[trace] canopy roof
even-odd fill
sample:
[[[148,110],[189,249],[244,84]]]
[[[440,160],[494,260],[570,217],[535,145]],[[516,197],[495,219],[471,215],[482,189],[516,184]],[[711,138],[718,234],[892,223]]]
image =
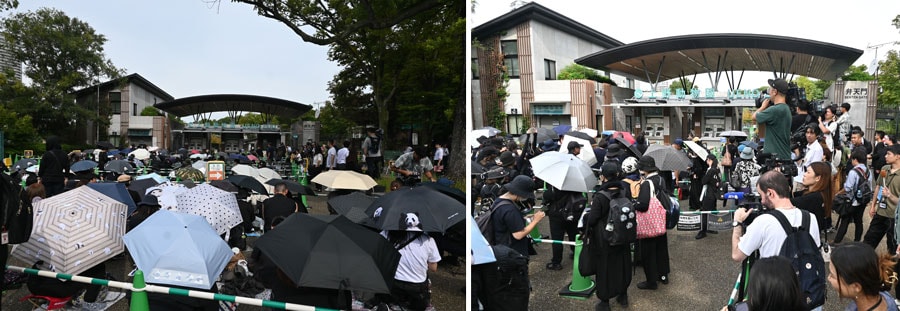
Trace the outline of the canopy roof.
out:
[[[291,101],[263,96],[231,94],[213,94],[182,98],[170,101],[155,104],[154,107],[180,117],[205,113],[226,111],[231,112],[243,111],[274,115],[291,119],[298,117],[312,109],[310,105],[303,104]]]
[[[839,76],[862,55],[863,50],[828,43],[798,38],[755,34],[696,34],[647,40],[611,48],[576,59],[575,63],[652,83],[700,73],[717,73],[729,71],[769,71],[779,77],[786,78],[788,74],[801,75],[818,79],[833,80]]]

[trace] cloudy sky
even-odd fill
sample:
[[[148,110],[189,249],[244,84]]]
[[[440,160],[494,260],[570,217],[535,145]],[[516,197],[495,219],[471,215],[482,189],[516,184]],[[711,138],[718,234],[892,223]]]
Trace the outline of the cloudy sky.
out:
[[[247,94],[274,97],[312,105],[329,99],[327,84],[339,70],[337,65],[327,60],[327,48],[304,42],[285,26],[271,19],[258,16],[249,5],[223,0],[216,6],[205,0],[101,1],[61,1],[29,0],[21,2],[17,11],[28,11],[43,7],[53,7],[86,22],[107,38],[105,54],[116,66],[126,69],[128,74],[138,73],[176,98],[210,94]]]
[[[535,2],[627,44],[645,40],[672,36],[705,33],[751,33],[797,37],[847,46],[865,51],[854,65],[869,65],[875,56],[875,50],[866,48],[872,45],[900,40],[900,31],[890,23],[900,12],[900,0],[843,1],[839,2],[767,0],[739,1],[696,0],[692,1],[651,1],[537,0]],[[513,0],[478,0],[473,12],[469,13],[469,27],[475,27],[510,11]],[[745,74],[743,85],[765,85],[765,79],[771,78],[771,73]],[[889,49],[900,50],[900,45],[880,47],[877,52],[882,58]],[[697,75],[697,84],[703,87],[710,86],[708,77]],[[720,90],[725,82],[724,77],[720,83]]]

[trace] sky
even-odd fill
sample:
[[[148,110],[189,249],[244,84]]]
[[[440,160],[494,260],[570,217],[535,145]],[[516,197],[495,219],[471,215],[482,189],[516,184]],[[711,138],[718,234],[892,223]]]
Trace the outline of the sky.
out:
[[[65,12],[68,16],[82,20],[106,37],[105,54],[117,67],[126,69],[127,74],[138,73],[176,98],[213,94],[244,94],[265,96],[289,100],[314,106],[329,99],[327,84],[340,69],[336,64],[327,60],[327,47],[304,42],[286,26],[274,20],[257,15],[250,5],[221,0],[216,6],[205,0],[103,1],[63,1],[23,0],[14,12],[32,11],[42,7],[51,7]],[[218,118],[228,115],[224,112],[212,115]]]
[[[900,12],[900,1],[894,0],[840,1],[789,1],[781,0],[727,1],[705,0],[683,1],[656,1],[536,0],[537,3],[627,44],[645,40],[681,35],[708,33],[747,33],[796,37],[836,44],[863,50],[864,54],[853,65],[869,65],[875,56],[875,50],[866,47],[877,44],[900,41],[900,31],[890,23]],[[479,0],[469,15],[469,27],[475,27],[509,12],[513,0]],[[756,73],[746,72],[741,86],[766,85],[765,79],[772,78],[772,72]],[[701,87],[711,86],[707,75],[698,75],[695,82]],[[900,45],[879,47],[878,52],[882,60],[889,49],[900,50]],[[720,91],[728,86],[723,76],[719,83]],[[649,84],[640,83],[642,89],[650,89]]]

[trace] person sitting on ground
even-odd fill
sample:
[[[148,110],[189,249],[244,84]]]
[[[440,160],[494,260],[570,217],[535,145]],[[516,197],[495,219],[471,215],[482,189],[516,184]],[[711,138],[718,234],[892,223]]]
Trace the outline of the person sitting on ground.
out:
[[[863,243],[852,242],[836,246],[832,251],[827,280],[841,298],[848,298],[853,299],[845,309],[850,311],[863,310],[897,310],[898,306],[893,297],[883,289],[890,288],[891,283],[897,282],[893,269],[896,263],[890,254],[878,255],[872,247]]]
[[[788,259],[780,256],[760,258],[751,268],[747,288],[747,299],[734,305],[733,310],[740,311],[806,311],[803,303],[799,281]],[[728,305],[720,311],[729,311]]]

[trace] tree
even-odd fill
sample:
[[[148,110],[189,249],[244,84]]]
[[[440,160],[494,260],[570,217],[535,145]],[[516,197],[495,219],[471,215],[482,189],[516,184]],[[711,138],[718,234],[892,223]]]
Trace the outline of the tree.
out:
[[[558,79],[565,80],[586,79],[609,84],[616,86],[617,84],[608,77],[600,75],[597,71],[591,68],[574,63],[563,68],[558,75]]]
[[[682,83],[680,79],[675,79],[669,86],[669,88],[672,94],[675,94],[677,89],[682,89]],[[687,89],[699,89],[699,87],[694,85],[691,81],[687,80],[685,80],[687,85]]]
[[[868,81],[875,80],[873,76],[867,72],[867,66],[863,65],[855,66],[851,65],[845,72],[841,79],[845,81]]]
[[[233,0],[233,1],[252,5],[259,15],[277,20],[288,27],[299,36],[303,41],[323,46],[346,41],[349,36],[368,30],[389,30],[398,24],[408,19],[442,6],[447,6],[450,1],[440,0],[407,1],[401,0],[371,0],[337,1],[301,1],[279,0]]]
[[[898,15],[893,19],[892,24],[898,29],[900,29],[900,15]]]
[[[896,50],[893,50],[888,52],[885,59],[879,62],[880,69],[879,72],[878,81],[881,91],[878,95],[877,101],[880,108],[883,104],[884,107],[900,107],[900,78],[896,73],[900,72],[900,56]]]
[[[793,82],[797,83],[798,88],[801,88],[805,90],[806,98],[810,101],[823,99],[824,95],[825,88],[820,88],[817,80],[813,80],[807,77],[803,76],[798,76]]]
[[[34,95],[29,102],[13,107],[17,113],[33,116],[33,127],[43,135],[54,134],[64,138],[71,138],[78,122],[93,121],[105,125],[109,123],[108,119],[99,117],[96,113],[97,107],[84,107],[76,104],[72,92],[78,89],[92,85],[94,81],[104,78],[117,80],[124,72],[117,68],[105,57],[103,48],[106,38],[85,22],[66,16],[63,12],[45,7],[33,12],[16,13],[0,22],[3,37],[12,48],[11,55],[18,61],[24,63],[24,75],[32,81],[30,87]]]
[[[33,94],[31,90],[24,85],[20,80],[15,79],[12,71],[9,70],[4,73],[0,73],[0,129],[4,134],[4,138],[6,141],[5,149],[7,153],[20,153],[24,150],[40,150],[38,133],[32,125],[32,116],[20,113],[12,109],[14,107],[25,105],[33,98]]]
[[[0,0],[0,12],[18,7],[19,2],[17,1],[19,0]]]
[[[157,109],[151,106],[147,106],[140,112],[140,116],[163,116],[163,114]]]

